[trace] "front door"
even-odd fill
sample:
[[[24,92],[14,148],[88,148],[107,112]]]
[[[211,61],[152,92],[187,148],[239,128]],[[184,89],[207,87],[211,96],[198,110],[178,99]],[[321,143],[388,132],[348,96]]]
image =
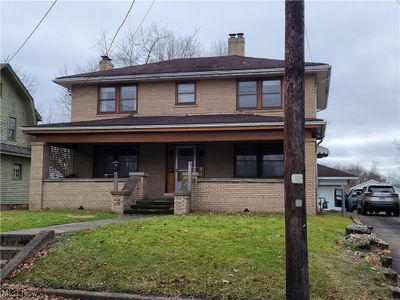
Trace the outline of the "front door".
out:
[[[190,160],[192,163],[192,171],[196,170],[196,147],[194,146],[177,146],[176,149],[176,160],[175,171],[176,169],[175,176],[175,191],[181,191],[185,189],[185,183],[183,180],[184,178],[183,173],[188,171],[188,164]]]

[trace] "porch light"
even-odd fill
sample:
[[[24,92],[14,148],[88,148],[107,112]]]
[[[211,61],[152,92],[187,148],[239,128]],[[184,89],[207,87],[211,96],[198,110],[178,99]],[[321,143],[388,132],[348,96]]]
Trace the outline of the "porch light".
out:
[[[119,164],[119,161],[116,160],[112,162],[114,170],[114,172],[118,172],[120,162]]]

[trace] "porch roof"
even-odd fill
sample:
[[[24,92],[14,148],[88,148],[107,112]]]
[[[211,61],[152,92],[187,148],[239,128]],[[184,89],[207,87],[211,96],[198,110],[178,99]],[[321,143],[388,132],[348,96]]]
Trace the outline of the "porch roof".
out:
[[[163,116],[130,116],[117,118],[92,120],[84,121],[46,124],[27,127],[23,127],[23,130],[27,132],[33,131],[52,130],[65,130],[72,129],[76,130],[83,129],[125,129],[129,128],[133,129],[146,128],[179,127],[183,126],[188,127],[218,127],[228,125],[228,126],[265,125],[284,125],[284,117],[268,116],[252,114],[244,114],[220,114],[198,115]],[[322,119],[310,118],[305,118],[306,125],[324,125],[325,123]]]
[[[164,134],[162,141],[180,141],[179,135],[186,135],[182,141],[186,141],[191,140],[186,136],[190,133],[192,139],[198,138],[202,135],[202,140],[207,140],[206,135],[213,135],[213,140],[236,140],[235,133],[248,134],[247,140],[253,134],[262,133],[263,138],[274,131],[279,132],[279,136],[283,139],[284,118],[280,117],[258,115],[254,114],[237,114],[182,115],[178,116],[131,116],[118,118],[83,121],[64,123],[44,124],[21,128],[26,133],[31,134],[39,137],[61,135],[66,139],[66,135],[71,136],[80,136],[79,140],[83,141],[85,135],[91,135],[89,140],[93,141],[93,135],[98,134],[97,140],[100,140],[100,135],[109,140],[115,141],[117,136],[122,139],[127,138],[122,136],[129,134],[129,140],[131,141],[139,139],[140,134],[148,134],[144,140],[160,141],[160,134]],[[325,121],[318,119],[305,119],[305,128],[309,137],[319,138],[323,138],[325,127]],[[224,136],[217,139],[215,136],[217,133]],[[46,138],[47,141],[54,140]],[[135,132],[135,137],[131,134]],[[149,138],[151,134],[154,138]],[[159,135],[155,139],[154,135]],[[173,139],[170,135],[174,135]]]

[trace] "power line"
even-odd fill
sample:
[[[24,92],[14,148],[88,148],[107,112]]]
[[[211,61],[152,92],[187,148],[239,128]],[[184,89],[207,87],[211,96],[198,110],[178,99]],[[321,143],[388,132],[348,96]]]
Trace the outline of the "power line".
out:
[[[108,55],[115,40],[120,30],[124,24],[128,17],[136,0],[133,0],[124,18],[122,22],[118,28],[105,54]]]
[[[155,2],[155,0],[153,0],[146,12],[142,19],[141,20],[132,36],[132,39],[135,36],[140,29],[145,19],[149,13],[153,6]],[[92,89],[88,88],[87,91],[85,91],[83,95],[85,95]],[[104,78],[105,75],[104,74],[101,78],[100,76],[100,80]],[[97,66],[95,72],[97,69],[100,65],[100,62]],[[87,82],[89,78],[88,77],[85,81],[85,83]],[[81,84],[77,86],[81,86],[84,84]]]
[[[133,34],[132,37],[133,38],[137,33],[141,27],[145,19],[152,8],[155,2],[155,0],[153,0],[151,4],[147,10],[145,14],[139,24],[137,28]]]
[[[11,61],[19,52],[24,46],[33,34],[36,31],[43,21],[45,19],[52,9],[57,2],[59,0],[55,0],[49,8],[45,14],[40,21],[29,35],[18,49],[11,57],[8,61],[9,64]]]
[[[307,45],[307,47],[309,54],[311,62],[313,62],[312,56],[311,54],[311,50],[309,41],[306,26],[305,28],[305,33]],[[397,0],[399,1],[400,1],[400,0]]]

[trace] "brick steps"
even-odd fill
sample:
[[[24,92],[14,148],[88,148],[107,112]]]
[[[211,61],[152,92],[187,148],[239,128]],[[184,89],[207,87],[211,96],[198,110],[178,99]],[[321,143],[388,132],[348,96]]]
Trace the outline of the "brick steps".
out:
[[[138,200],[135,205],[133,205],[128,209],[123,212],[129,214],[174,214],[173,206],[174,207],[174,197],[163,197],[152,197],[146,198],[142,200]]]

